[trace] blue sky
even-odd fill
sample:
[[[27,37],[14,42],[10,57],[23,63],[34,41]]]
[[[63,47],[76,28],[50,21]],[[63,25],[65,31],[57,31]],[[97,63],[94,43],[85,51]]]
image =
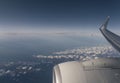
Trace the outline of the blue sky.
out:
[[[42,31],[61,30],[98,30],[99,26],[100,28],[101,23],[103,23],[106,17],[109,16],[111,17],[111,20],[109,25],[110,29],[119,29],[120,23],[120,9],[119,11],[120,5],[120,1],[118,0],[0,0],[0,30],[3,31],[18,31],[22,30],[29,31],[37,31],[44,30]]]

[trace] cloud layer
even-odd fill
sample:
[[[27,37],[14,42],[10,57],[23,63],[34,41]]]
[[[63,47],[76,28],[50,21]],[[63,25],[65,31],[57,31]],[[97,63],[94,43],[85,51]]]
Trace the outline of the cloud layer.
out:
[[[68,50],[58,52],[54,52],[53,55],[46,56],[42,55],[34,55],[35,58],[42,59],[40,58],[44,59],[42,58],[47,59],[49,59],[47,58],[52,59],[64,59],[62,58],[66,59],[79,60],[85,60],[94,59],[102,57],[109,57],[107,58],[112,57],[120,57],[120,55],[115,49],[110,46],[97,46],[99,47],[95,47],[83,48],[82,49],[80,48]]]

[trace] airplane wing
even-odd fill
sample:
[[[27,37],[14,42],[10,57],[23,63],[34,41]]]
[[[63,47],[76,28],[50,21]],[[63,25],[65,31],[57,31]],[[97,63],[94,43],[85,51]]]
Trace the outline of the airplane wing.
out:
[[[100,31],[101,31],[103,35],[114,48],[120,52],[120,36],[117,35],[107,29],[108,22],[110,18],[111,17],[107,17],[107,18],[104,24],[100,27]]]
[[[66,62],[56,65],[53,69],[53,83],[120,83],[120,58],[100,58],[96,59],[92,59],[87,61],[74,61]],[[100,27],[100,30],[106,39],[110,42],[113,47],[119,51],[120,51],[120,37],[117,35],[108,30],[107,31],[107,26],[109,19],[109,17],[108,17],[104,24]]]

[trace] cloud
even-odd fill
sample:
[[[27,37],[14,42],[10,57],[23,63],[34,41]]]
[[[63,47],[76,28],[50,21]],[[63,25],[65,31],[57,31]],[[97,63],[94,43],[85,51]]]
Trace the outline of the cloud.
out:
[[[106,58],[113,57],[120,57],[120,55],[115,49],[110,46],[97,46],[99,47],[94,47],[84,48],[80,49],[82,48],[79,48],[68,50],[56,52],[53,53],[53,55],[46,56],[42,55],[34,55],[35,58],[42,59],[67,59],[65,60],[69,59],[72,60],[70,59],[75,60],[85,60],[94,59],[102,57],[108,57]]]

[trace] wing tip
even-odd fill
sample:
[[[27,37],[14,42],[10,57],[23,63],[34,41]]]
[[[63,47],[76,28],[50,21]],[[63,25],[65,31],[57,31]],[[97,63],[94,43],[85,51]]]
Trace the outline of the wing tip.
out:
[[[110,19],[110,15],[109,17],[108,15],[105,21],[100,28],[100,30],[103,30],[107,28],[108,23]]]

